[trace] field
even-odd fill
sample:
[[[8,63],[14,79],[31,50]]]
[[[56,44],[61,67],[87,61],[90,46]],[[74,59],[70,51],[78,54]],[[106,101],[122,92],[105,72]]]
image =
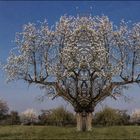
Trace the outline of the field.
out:
[[[3,139],[38,139],[36,140],[43,139],[61,139],[59,140],[66,139],[116,139],[123,139],[121,140],[127,139],[131,139],[129,140],[136,139],[140,139],[140,126],[121,126],[103,127],[94,127],[92,131],[90,132],[77,132],[75,127],[64,127],[46,126],[0,126],[0,140]]]

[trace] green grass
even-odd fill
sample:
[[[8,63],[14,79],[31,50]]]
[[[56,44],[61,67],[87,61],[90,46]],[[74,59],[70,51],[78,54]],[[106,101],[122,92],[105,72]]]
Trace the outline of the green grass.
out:
[[[75,127],[64,127],[46,126],[0,126],[0,140],[3,139],[15,139],[13,140],[20,139],[38,139],[36,140],[43,139],[61,139],[59,140],[66,139],[106,139],[121,139],[123,140],[128,139],[132,140],[133,139],[140,139],[140,126],[121,126],[103,127],[94,127],[92,131],[90,132],[77,132]]]

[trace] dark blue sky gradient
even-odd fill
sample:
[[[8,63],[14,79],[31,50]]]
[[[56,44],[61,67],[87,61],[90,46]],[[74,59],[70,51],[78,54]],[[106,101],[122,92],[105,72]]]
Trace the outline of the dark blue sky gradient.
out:
[[[133,24],[140,21],[140,2],[138,1],[133,2],[131,1],[91,1],[52,1],[24,1],[20,2],[16,1],[0,1],[0,60],[5,64],[9,51],[16,45],[11,41],[15,38],[15,33],[21,31],[23,25],[29,22],[33,22],[42,21],[46,18],[50,26],[54,24],[59,20],[60,16],[65,14],[70,15],[85,14],[83,13],[89,14],[90,12],[93,16],[96,15],[107,15],[114,24],[118,25],[121,19],[125,19],[127,21],[131,20]],[[63,104],[66,106],[68,104],[63,102],[60,98],[55,101],[57,102],[46,99],[45,102],[39,103],[36,99],[39,95],[43,95],[43,92],[33,86],[28,89],[28,85],[21,81],[16,82],[7,84],[5,82],[6,78],[4,74],[0,69],[0,98],[8,102],[11,110],[23,111],[27,108],[33,108],[37,110],[55,107]],[[139,105],[140,98],[140,94],[139,90],[140,90],[137,86],[132,86],[129,90],[124,92],[130,97],[134,99],[128,103],[121,99],[117,101],[112,100],[108,99],[102,104],[104,104],[118,108],[127,109],[131,112],[135,108],[140,108],[140,103]],[[92,11],[89,9],[92,5]],[[77,9],[76,11],[76,7],[78,7]],[[67,107],[70,108],[72,107]]]

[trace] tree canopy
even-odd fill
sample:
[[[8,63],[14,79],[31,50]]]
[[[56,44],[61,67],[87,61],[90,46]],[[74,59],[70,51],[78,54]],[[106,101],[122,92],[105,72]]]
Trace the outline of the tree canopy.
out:
[[[7,74],[7,81],[22,79],[30,84],[36,83],[34,84],[40,85],[41,88],[45,88],[47,93],[56,96],[60,96],[67,100],[79,111],[83,108],[85,108],[90,111],[99,102],[109,96],[114,97],[122,92],[120,90],[128,84],[135,83],[140,84],[140,23],[136,23],[130,26],[125,21],[121,21],[119,26],[114,25],[107,16],[98,17],[100,16],[62,16],[58,22],[56,22],[55,26],[49,27],[46,20],[44,22],[36,24],[31,23],[24,25],[22,33],[17,33],[15,40],[17,47],[11,50],[10,54],[7,60],[7,63],[4,68]]]

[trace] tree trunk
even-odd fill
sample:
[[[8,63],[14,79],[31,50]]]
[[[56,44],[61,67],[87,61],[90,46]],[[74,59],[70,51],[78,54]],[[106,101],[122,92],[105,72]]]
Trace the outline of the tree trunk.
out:
[[[80,113],[76,113],[77,123],[77,130],[80,131],[91,131],[92,129],[92,113],[85,113],[87,114]]]

